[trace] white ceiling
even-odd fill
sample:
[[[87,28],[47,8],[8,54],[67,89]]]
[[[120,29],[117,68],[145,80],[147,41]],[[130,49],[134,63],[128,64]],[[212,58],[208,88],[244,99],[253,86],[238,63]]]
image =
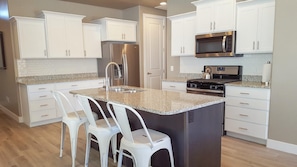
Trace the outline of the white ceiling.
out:
[[[167,0],[60,0],[62,1],[66,1],[71,2],[84,4],[98,6],[110,8],[119,9],[121,10],[141,5],[142,6],[151,7],[153,8],[158,6],[160,10],[161,9],[167,9],[165,8],[160,8],[160,2],[167,2]]]

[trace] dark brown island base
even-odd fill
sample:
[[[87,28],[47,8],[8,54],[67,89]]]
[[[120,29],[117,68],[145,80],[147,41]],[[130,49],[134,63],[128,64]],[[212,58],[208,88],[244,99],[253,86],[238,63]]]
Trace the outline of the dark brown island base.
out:
[[[167,91],[130,87],[120,88],[124,91],[113,91],[116,89],[112,89],[106,92],[104,88],[94,89],[90,89],[71,91],[71,93],[89,96],[99,101],[104,109],[106,101],[111,101],[123,104],[128,105],[134,108],[140,113],[148,127],[168,134],[171,138],[175,163],[175,167],[220,167],[221,155],[221,145],[222,125],[224,109],[224,98],[219,97],[191,94]],[[161,150],[153,155],[151,164],[155,167],[170,167],[169,157],[167,151]],[[140,127],[140,125],[133,116],[130,115],[131,125],[134,129]],[[126,166],[132,166],[131,160],[127,157],[124,162]]]

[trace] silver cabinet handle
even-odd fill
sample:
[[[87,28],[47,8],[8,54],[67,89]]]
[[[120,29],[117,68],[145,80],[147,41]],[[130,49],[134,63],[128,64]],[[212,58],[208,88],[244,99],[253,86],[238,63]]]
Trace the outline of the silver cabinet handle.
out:
[[[242,105],[249,105],[249,103],[241,102],[239,103]]]
[[[45,48],[44,52],[44,56],[47,56],[47,52]]]
[[[41,115],[41,117],[46,117],[50,115],[46,114],[45,115]]]
[[[253,41],[253,50],[255,50],[255,41]]]
[[[247,131],[249,129],[247,128],[239,127],[240,130],[244,130]]]
[[[259,41],[257,41],[257,50],[259,50]]]
[[[183,53],[183,47],[180,48],[180,53]]]
[[[212,30],[212,22],[210,22],[210,30]]]
[[[243,117],[248,117],[248,115],[244,114],[238,114]]]
[[[170,86],[171,88],[175,88],[177,86]]]
[[[44,98],[48,96],[46,95],[42,95],[44,96],[39,96],[39,98]]]
[[[66,52],[66,56],[68,56],[68,52],[69,51],[65,50]]]
[[[242,95],[249,95],[249,93],[241,92],[239,93]]]
[[[47,88],[38,88],[38,90],[45,90]]]
[[[84,55],[86,58],[86,50],[84,50]]]
[[[45,107],[49,105],[47,104],[44,104],[40,105],[40,107]]]
[[[71,85],[71,87],[75,87],[79,85]]]
[[[213,26],[213,30],[217,29],[216,28],[216,23],[214,21]]]
[[[147,75],[151,75],[153,73],[148,72]]]

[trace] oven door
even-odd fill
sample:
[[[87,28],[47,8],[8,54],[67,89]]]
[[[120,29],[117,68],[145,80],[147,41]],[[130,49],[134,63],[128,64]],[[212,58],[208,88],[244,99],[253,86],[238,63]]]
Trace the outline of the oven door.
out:
[[[215,96],[224,97],[224,91],[222,90],[213,90],[207,89],[191,88],[187,88],[187,93],[198,94],[208,95]]]

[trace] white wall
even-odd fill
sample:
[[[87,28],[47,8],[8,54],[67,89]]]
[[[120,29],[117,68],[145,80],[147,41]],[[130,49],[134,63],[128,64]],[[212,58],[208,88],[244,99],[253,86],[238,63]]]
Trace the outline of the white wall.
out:
[[[181,57],[180,60],[180,73],[200,73],[203,69],[204,65],[239,65],[243,66],[243,75],[262,75],[262,71],[263,65],[264,64],[268,61],[272,62],[272,54],[252,54],[250,55],[245,55],[242,57],[235,57],[209,58],[205,58],[185,57]]]

